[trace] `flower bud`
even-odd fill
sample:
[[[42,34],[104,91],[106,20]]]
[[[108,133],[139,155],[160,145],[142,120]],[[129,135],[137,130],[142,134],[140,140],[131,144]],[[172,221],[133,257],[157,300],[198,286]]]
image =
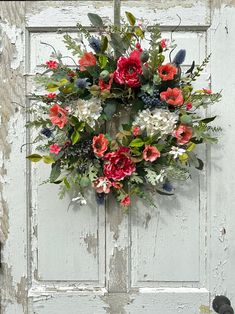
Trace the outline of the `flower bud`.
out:
[[[149,55],[148,50],[147,52],[146,50],[142,52],[140,58],[143,63],[147,62],[149,58]]]
[[[105,81],[109,80],[109,72],[107,70],[103,70],[100,74],[100,79],[104,80]]]

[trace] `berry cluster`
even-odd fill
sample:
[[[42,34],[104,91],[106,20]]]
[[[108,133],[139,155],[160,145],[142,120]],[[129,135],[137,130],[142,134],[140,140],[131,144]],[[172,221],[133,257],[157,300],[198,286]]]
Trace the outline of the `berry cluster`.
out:
[[[154,108],[166,108],[166,104],[162,102],[159,98],[159,91],[157,90],[155,90],[152,96],[146,93],[141,96],[141,100],[143,101],[145,110],[146,109],[149,108],[149,109]]]

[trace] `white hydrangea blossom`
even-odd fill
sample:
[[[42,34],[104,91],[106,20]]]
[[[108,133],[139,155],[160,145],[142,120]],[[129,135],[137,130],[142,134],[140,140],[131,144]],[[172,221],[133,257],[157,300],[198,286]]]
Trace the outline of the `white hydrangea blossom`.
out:
[[[139,112],[133,124],[134,125],[138,125],[142,131],[143,130],[146,129],[147,133],[148,136],[152,136],[158,133],[160,133],[159,137],[162,137],[166,135],[171,134],[175,127],[178,117],[175,113],[171,113],[170,111],[162,109],[157,108],[151,111],[148,109]]]
[[[175,159],[180,156],[184,154],[186,150],[185,149],[174,146],[171,147],[171,151],[168,153],[174,156],[172,157]]]
[[[82,121],[87,123],[90,127],[94,127],[95,125],[95,121],[100,117],[102,110],[101,102],[100,99],[94,97],[88,100],[79,99],[76,103],[76,106],[73,114],[78,117],[79,121]]]

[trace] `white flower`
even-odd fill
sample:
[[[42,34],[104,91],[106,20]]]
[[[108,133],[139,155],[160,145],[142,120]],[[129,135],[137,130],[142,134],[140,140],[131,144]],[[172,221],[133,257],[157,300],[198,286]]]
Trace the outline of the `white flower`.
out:
[[[79,202],[81,206],[82,205],[86,205],[87,203],[86,199],[83,197],[81,193],[78,193],[78,196],[74,198],[72,198],[72,202]]]
[[[147,133],[148,136],[152,136],[160,132],[159,137],[159,138],[172,133],[172,132],[175,127],[178,117],[175,113],[172,113],[167,110],[157,108],[151,111],[148,109],[139,112],[133,124],[134,125],[138,125],[141,129],[142,130],[146,129]]]
[[[186,150],[185,149],[174,146],[171,147],[171,152],[170,150],[169,154],[172,154],[174,159],[175,159],[180,156],[184,154]]]
[[[100,99],[94,97],[88,100],[79,99],[76,104],[73,114],[78,117],[79,121],[82,121],[87,123],[90,127],[94,127],[95,125],[95,121],[99,118],[102,111],[102,108]]]

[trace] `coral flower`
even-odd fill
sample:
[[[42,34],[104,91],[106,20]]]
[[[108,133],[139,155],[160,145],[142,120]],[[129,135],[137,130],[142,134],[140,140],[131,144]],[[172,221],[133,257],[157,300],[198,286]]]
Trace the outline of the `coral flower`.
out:
[[[97,65],[96,64],[97,61],[96,58],[93,54],[92,52],[85,52],[83,56],[80,58],[79,63],[80,67],[80,71],[86,71],[86,67]]]
[[[122,206],[126,206],[130,205],[131,201],[129,195],[126,195],[122,200],[120,203]]]
[[[56,125],[61,129],[67,124],[68,120],[66,115],[67,113],[68,112],[57,104],[54,104],[53,107],[51,107],[49,111],[50,111],[50,119],[52,123],[52,124]]]
[[[152,162],[156,160],[156,159],[160,157],[160,153],[158,149],[156,147],[148,145],[146,145],[144,150],[143,153],[143,157],[145,161],[149,161]]]
[[[176,88],[170,89],[172,88],[168,88],[167,91],[161,92],[160,95],[161,100],[162,100],[166,101],[169,105],[180,106],[182,105],[184,101],[182,93],[180,89]]]
[[[57,69],[59,63],[57,61],[53,60],[50,60],[46,62],[46,66],[47,65],[49,69]]]
[[[93,139],[92,147],[95,154],[99,157],[103,157],[105,151],[107,150],[109,141],[108,140],[104,135],[105,134],[99,134],[98,136],[94,136]]]
[[[170,64],[165,64],[167,65],[162,65],[158,67],[158,71],[159,75],[163,81],[173,80],[175,75],[176,75],[178,71],[176,67]]]
[[[50,147],[50,153],[58,154],[59,153],[61,149],[58,145],[59,144],[54,144],[50,145],[49,149]]]
[[[192,137],[193,132],[191,127],[188,126],[184,124],[180,124],[173,132],[173,136],[175,136],[179,145],[183,145],[189,142]]]
[[[135,50],[130,53],[130,54],[129,58],[123,56],[118,59],[116,72],[115,70],[114,75],[114,79],[117,83],[122,85],[126,84],[130,87],[136,87],[140,86],[140,84],[139,75],[142,74],[142,67],[140,57],[141,52],[139,50]]]
[[[112,184],[108,178],[104,177],[99,177],[94,181],[93,181],[92,185],[94,189],[95,189],[97,193],[104,193],[108,194],[110,191],[111,186],[112,188]]]
[[[110,74],[108,83],[107,84],[104,80],[100,79],[99,80],[98,84],[100,88],[101,91],[110,91],[111,87],[111,86],[113,82],[114,75],[112,74]]]
[[[130,157],[130,149],[126,147],[120,147],[117,151],[108,153],[103,157],[106,161],[106,162],[104,166],[104,173],[106,177],[115,181],[119,181],[123,179],[127,176],[129,176],[134,172],[136,168],[134,163],[133,162]]]

